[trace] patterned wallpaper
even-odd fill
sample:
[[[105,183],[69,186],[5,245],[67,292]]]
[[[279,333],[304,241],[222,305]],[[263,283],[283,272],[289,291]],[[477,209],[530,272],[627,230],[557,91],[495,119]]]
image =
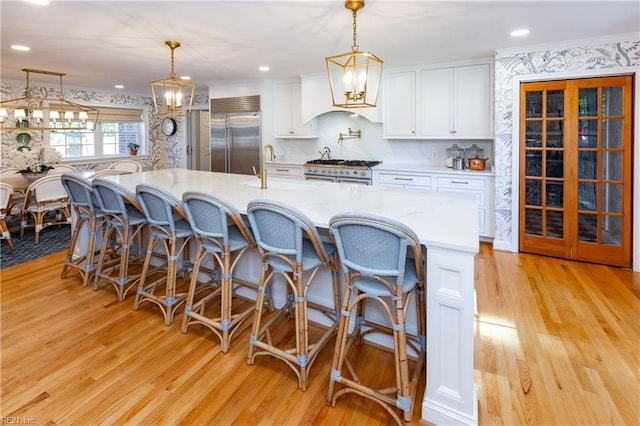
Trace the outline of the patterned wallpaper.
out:
[[[152,112],[153,108],[152,98],[148,96],[130,95],[86,89],[76,89],[64,88],[64,98],[79,103],[93,106],[134,107],[144,109],[149,120],[148,127],[148,134],[147,155],[138,158],[145,170],[151,170],[175,167],[186,167],[186,163],[184,149],[185,145],[183,141],[186,137],[186,119],[178,120],[178,131],[172,137],[167,137],[161,132],[160,121]],[[0,167],[9,167],[8,160],[9,153],[17,148],[16,135],[19,131],[1,131],[0,136],[1,146]],[[22,97],[24,93],[24,83],[2,81],[0,88],[0,96],[4,100]],[[48,87],[41,87],[30,84],[33,96],[39,98],[59,98],[59,89]],[[45,143],[45,131],[30,131],[32,138],[31,145],[36,146]],[[203,105],[208,108],[208,94],[196,94],[193,104],[194,109]],[[98,161],[94,163],[83,163],[75,166],[80,169],[94,168],[99,169],[107,167],[108,163],[104,161]]]
[[[495,230],[494,244],[504,247],[511,247],[512,232],[517,232],[512,220],[512,185],[517,183],[512,182],[512,134],[514,121],[513,116],[513,82],[515,76],[525,76],[595,70],[601,70],[640,66],[640,38],[636,36],[635,39],[554,50],[544,50],[521,53],[502,53],[498,51],[495,58],[495,185],[496,189]]]

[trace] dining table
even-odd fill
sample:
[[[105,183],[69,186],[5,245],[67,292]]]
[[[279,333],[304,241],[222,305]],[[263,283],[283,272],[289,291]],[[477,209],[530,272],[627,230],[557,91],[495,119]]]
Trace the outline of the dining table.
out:
[[[427,341],[426,386],[422,402],[421,420],[436,424],[459,424],[472,425],[478,423],[477,391],[474,382],[474,314],[476,310],[474,282],[474,259],[479,250],[478,223],[478,202],[476,197],[458,193],[446,193],[427,190],[313,181],[267,178],[267,189],[261,189],[260,180],[254,176],[172,168],[105,177],[122,185],[135,194],[137,184],[153,184],[180,198],[187,191],[201,191],[215,194],[229,201],[245,216],[250,200],[261,199],[276,200],[296,208],[308,216],[318,229],[327,231],[332,215],[347,212],[359,212],[387,217],[405,224],[415,232],[424,248],[425,264]]]

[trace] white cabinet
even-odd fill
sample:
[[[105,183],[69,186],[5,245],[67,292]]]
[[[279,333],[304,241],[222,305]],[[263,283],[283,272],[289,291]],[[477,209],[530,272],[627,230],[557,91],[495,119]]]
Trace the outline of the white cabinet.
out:
[[[410,70],[389,71],[385,75],[384,87],[383,132],[385,138],[410,139],[491,139],[493,135],[493,122],[491,116],[491,66],[488,62],[480,64],[434,68],[422,68]]]
[[[295,165],[280,163],[266,163],[267,176],[290,179],[299,180],[304,180],[304,174],[302,165]]]
[[[493,226],[494,207],[493,198],[493,177],[471,177],[459,175],[440,175],[435,178],[434,186],[434,190],[440,192],[454,192],[472,194],[476,196],[478,201],[478,207],[479,233],[481,237],[494,237]]]
[[[478,203],[479,237],[494,238],[494,177],[487,175],[476,175],[466,172],[449,174],[445,173],[428,171],[409,171],[373,170],[373,185],[430,190],[441,192],[451,192],[472,194],[476,196]]]
[[[405,137],[416,138],[416,71],[400,71],[385,73],[384,90],[384,110],[383,127],[384,137]]]
[[[435,69],[420,70],[420,104],[419,135],[426,138],[455,139],[487,139],[492,137],[490,74],[490,64],[485,64]]]
[[[315,120],[303,124],[301,117],[301,86],[299,82],[285,82],[275,84],[274,97],[275,135],[278,138],[313,138],[317,137],[317,132]]]
[[[375,180],[374,185],[399,187],[408,188],[421,188],[430,190],[432,186],[432,179],[430,175],[426,174],[421,174],[406,172],[407,173],[399,172],[380,172],[375,175],[376,179]]]

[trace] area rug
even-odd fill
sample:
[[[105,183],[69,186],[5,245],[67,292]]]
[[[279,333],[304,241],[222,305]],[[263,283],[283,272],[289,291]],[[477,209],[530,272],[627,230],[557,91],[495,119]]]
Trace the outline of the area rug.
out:
[[[38,245],[34,245],[35,237],[33,228],[27,228],[21,239],[19,230],[12,230],[11,234],[15,249],[11,250],[6,240],[0,240],[0,268],[4,268],[35,259],[56,252],[67,249],[70,241],[71,233],[71,225],[59,225],[48,226],[40,232],[40,239]],[[15,228],[15,223],[8,223],[10,229]]]

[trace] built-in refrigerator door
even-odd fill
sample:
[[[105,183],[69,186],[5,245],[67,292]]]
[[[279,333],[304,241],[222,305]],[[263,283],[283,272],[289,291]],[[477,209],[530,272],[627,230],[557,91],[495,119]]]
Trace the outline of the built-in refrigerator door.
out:
[[[249,112],[245,113],[229,113],[229,130],[231,147],[230,154],[230,172],[240,174],[253,174],[253,167],[260,170],[260,153],[261,145],[260,122],[260,112]]]
[[[210,123],[211,139],[210,137],[211,148],[210,152],[211,160],[211,171],[216,172],[229,172],[228,164],[229,162],[229,150],[227,124],[227,114],[216,113],[211,114]]]

